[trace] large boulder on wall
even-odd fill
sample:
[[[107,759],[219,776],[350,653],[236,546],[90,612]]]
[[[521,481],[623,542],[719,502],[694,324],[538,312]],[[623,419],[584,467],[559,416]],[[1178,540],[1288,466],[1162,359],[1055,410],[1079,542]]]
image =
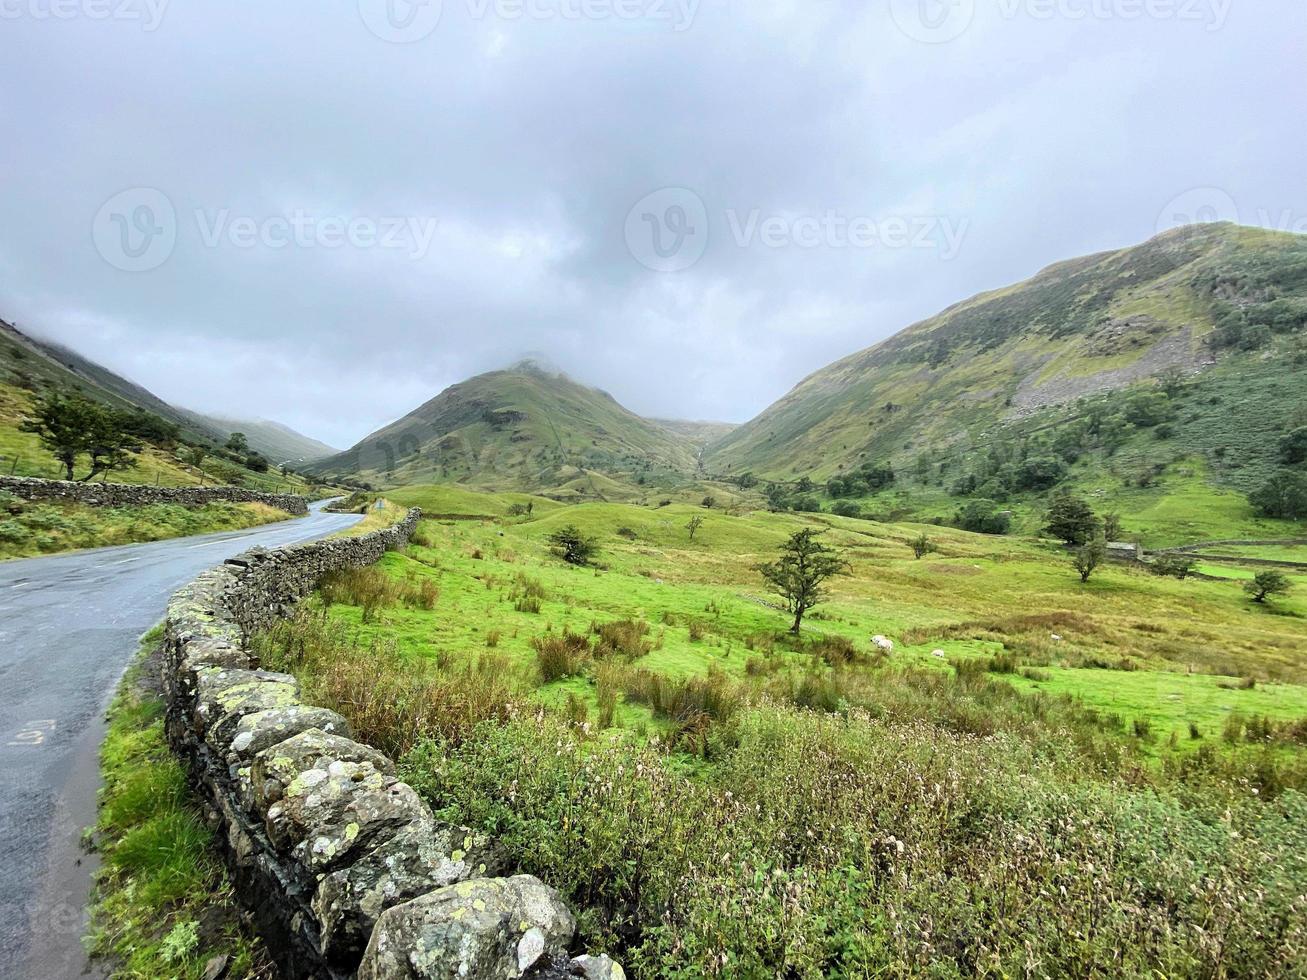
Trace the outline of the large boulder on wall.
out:
[[[546,972],[565,977],[568,961],[566,950],[575,933],[576,921],[557,892],[530,875],[475,879],[443,888],[385,912],[378,921],[358,971],[358,980],[511,980]]]

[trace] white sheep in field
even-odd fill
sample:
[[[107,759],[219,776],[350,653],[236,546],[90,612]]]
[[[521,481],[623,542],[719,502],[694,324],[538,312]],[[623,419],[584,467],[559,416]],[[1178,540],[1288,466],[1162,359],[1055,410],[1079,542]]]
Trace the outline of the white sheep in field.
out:
[[[878,634],[872,637],[872,643],[880,650],[886,653],[892,653],[894,649],[894,643],[886,637]]]

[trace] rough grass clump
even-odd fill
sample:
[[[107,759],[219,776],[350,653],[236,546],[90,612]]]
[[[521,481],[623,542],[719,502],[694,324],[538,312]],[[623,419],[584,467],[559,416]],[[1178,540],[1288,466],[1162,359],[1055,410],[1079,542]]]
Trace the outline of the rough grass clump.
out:
[[[339,604],[359,607],[362,611],[362,622],[367,623],[374,621],[379,610],[401,604],[414,609],[432,610],[438,600],[439,588],[432,579],[411,575],[406,579],[398,579],[376,565],[359,568],[345,569],[329,573],[319,582],[319,593],[328,605]]]
[[[697,723],[704,719],[719,723],[728,720],[742,705],[741,694],[723,671],[714,667],[705,676],[676,679],[644,669],[631,670],[622,675],[622,687],[629,700],[646,705],[658,716],[682,724]]]
[[[514,609],[518,612],[533,614],[537,614],[541,611],[542,603],[547,597],[547,591],[542,583],[538,580],[530,577],[523,573],[519,573],[516,579],[514,587],[510,594],[510,598],[514,600]]]
[[[323,611],[301,607],[293,618],[275,624],[268,632],[254,638],[254,647],[265,667],[294,673],[302,682],[306,702],[336,710],[349,719],[358,739],[396,757],[422,738],[437,736],[456,743],[481,722],[490,719],[503,722],[518,712],[518,686],[516,674],[505,657],[491,654],[451,662],[439,659],[432,669],[416,669],[387,642],[365,643],[341,637]]]
[[[833,668],[865,661],[866,657],[851,640],[839,635],[828,635],[820,638],[808,644],[807,652],[820,659]]]
[[[594,656],[599,659],[614,657],[621,657],[630,660],[636,660],[648,654],[653,648],[652,642],[647,638],[650,632],[649,624],[641,620],[628,619],[594,625],[593,632],[597,635],[594,644]]]
[[[587,637],[565,630],[560,634],[548,633],[531,639],[531,645],[536,652],[537,665],[543,682],[548,683],[567,677],[581,675],[590,661],[590,647]]]

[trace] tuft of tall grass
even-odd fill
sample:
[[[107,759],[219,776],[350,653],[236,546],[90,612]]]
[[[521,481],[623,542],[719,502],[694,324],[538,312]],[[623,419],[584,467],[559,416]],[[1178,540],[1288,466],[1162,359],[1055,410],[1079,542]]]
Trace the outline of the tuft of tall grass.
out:
[[[560,634],[548,633],[535,638],[530,642],[535,652],[540,675],[545,684],[567,677],[581,675],[590,661],[590,647],[588,639],[583,635],[573,633],[566,629]]]
[[[596,636],[594,647],[594,656],[599,659],[618,657],[634,660],[647,655],[654,647],[647,637],[650,632],[650,626],[642,620],[627,619],[596,625],[592,629]]]
[[[255,647],[265,667],[292,672],[302,681],[306,701],[337,711],[349,719],[358,739],[397,757],[422,738],[438,736],[456,743],[484,720],[503,722],[515,716],[520,707],[516,674],[506,657],[488,653],[472,660],[438,663],[435,670],[414,670],[388,642],[366,644],[342,637],[327,618],[311,609],[301,608],[293,618],[275,624],[271,630],[255,639]]]

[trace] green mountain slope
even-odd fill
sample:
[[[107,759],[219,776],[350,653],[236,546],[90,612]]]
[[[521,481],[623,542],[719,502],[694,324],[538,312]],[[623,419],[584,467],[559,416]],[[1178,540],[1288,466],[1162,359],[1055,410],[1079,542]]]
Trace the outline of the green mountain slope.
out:
[[[774,480],[825,479],[867,464],[913,465],[925,451],[938,456],[969,452],[1034,418],[1049,426],[1081,399],[1148,383],[1160,373],[1219,374],[1223,385],[1254,391],[1265,374],[1275,373],[1282,388],[1277,399],[1229,399],[1218,405],[1194,405],[1189,413],[1211,431],[1209,440],[1188,438],[1190,451],[1213,454],[1240,431],[1240,412],[1258,433],[1257,452],[1272,454],[1275,434],[1285,431],[1298,400],[1307,400],[1303,370],[1279,370],[1299,348],[1307,312],[1307,237],[1222,224],[1177,229],[1139,246],[1058,263],[1025,282],[969,299],[875,346],[845,358],[813,374],[759,416],[706,448],[703,462],[707,472],[724,477],[751,472]]]
[[[64,346],[29,336],[7,322],[0,320],[0,383],[38,393],[54,389],[79,390],[97,401],[119,408],[141,408],[180,426],[184,434],[199,441],[225,441],[229,433],[207,420],[169,404],[145,389]]]
[[[203,443],[224,443],[233,431],[246,433],[250,448],[277,464],[285,462],[294,465],[335,454],[339,451],[276,422],[239,420],[209,416],[171,405],[144,388],[63,345],[30,336],[0,319],[0,383],[37,393],[53,389],[78,389],[98,401],[119,408],[140,408],[180,426],[184,437]]]
[[[276,422],[267,420],[242,420],[188,412],[205,424],[226,433],[239,432],[245,435],[251,449],[259,453],[276,465],[287,465],[295,467],[337,454],[341,451]]]
[[[608,499],[634,485],[676,482],[695,470],[697,449],[691,440],[623,408],[611,396],[527,361],[508,369],[484,374],[450,387],[408,415],[363,439],[348,451],[307,467],[314,474],[357,478],[381,484],[456,482],[485,489],[508,490],[563,489],[566,495]]]

